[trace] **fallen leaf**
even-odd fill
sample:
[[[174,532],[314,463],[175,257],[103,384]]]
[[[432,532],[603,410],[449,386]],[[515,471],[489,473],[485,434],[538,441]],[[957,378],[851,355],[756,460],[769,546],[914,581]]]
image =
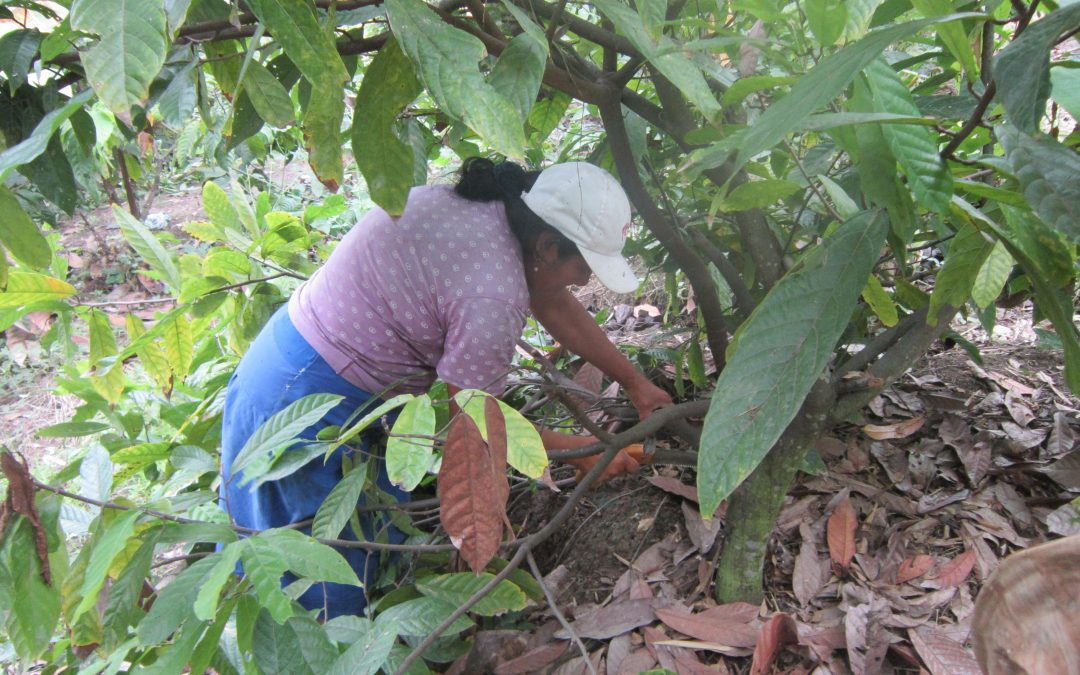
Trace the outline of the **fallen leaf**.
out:
[[[1068,453],[1073,449],[1076,441],[1076,434],[1069,423],[1067,413],[1058,410],[1054,415],[1053,423],[1045,449],[1045,455],[1049,458],[1059,457]]]
[[[673,477],[665,476],[652,476],[647,479],[650,484],[660,489],[692,501],[698,504],[698,495],[696,487],[685,483]]]
[[[640,599],[619,601],[586,613],[576,618],[570,626],[579,637],[604,640],[608,639],[653,622],[656,618],[653,611],[653,599]],[[570,633],[563,629],[555,633],[555,637],[568,640]]]
[[[645,640],[647,647],[662,668],[672,672],[676,668],[676,664],[673,652],[673,648],[663,643],[667,641],[668,636],[661,630],[655,627],[645,627],[641,632]]]
[[[706,553],[711,550],[722,527],[722,521],[718,519],[713,519],[707,522],[703,520],[699,512],[684,501],[681,506],[688,535],[694,546],[702,553]]]
[[[1066,489],[1075,489],[1080,488],[1080,450],[1075,450],[1039,470]]]
[[[901,562],[900,566],[897,572],[896,583],[900,584],[920,577],[927,573],[934,565],[935,559],[930,555],[920,554],[912,558],[908,558]]]
[[[845,611],[844,623],[847,653],[852,672],[857,673],[879,673],[889,645],[887,633],[882,623],[882,618],[889,613],[888,603],[881,597],[870,591],[867,602],[848,606]],[[846,586],[845,591],[854,590]]]
[[[564,654],[570,646],[570,641],[560,641],[539,646],[527,651],[515,658],[500,664],[492,671],[497,675],[528,675],[532,673],[540,672],[543,668],[552,663]]]
[[[1010,421],[1002,421],[1001,427],[1012,441],[1025,450],[1035,447],[1041,444],[1046,438],[1049,433],[1047,429],[1026,429]]]
[[[974,567],[976,556],[975,551],[968,549],[945,564],[933,575],[932,580],[938,588],[949,588],[958,586],[964,582]]]
[[[898,423],[887,425],[865,425],[861,428],[866,435],[875,440],[882,440],[901,439],[912,435],[922,428],[925,423],[925,418],[921,417],[916,417]]]
[[[1008,392],[1024,396],[1031,396],[1036,392],[1033,388],[1003,374],[991,371],[985,374],[992,380]]]
[[[950,491],[946,490],[942,490],[935,493],[925,495],[918,500],[917,507],[917,512],[922,515],[933,512],[951,504],[965,500],[970,496],[971,492],[968,490]]]
[[[693,652],[684,649],[679,651],[675,656],[676,670],[677,675],[726,675],[729,671],[722,661],[712,666],[708,666],[701,662]]]
[[[835,567],[842,571],[846,571],[850,564],[856,551],[855,535],[858,525],[857,515],[848,497],[839,503],[827,522],[827,541],[831,559]]]
[[[791,644],[797,644],[799,639],[796,623],[790,615],[783,613],[777,613],[770,618],[761,630],[755,647],[750,671],[751,675],[767,675],[779,651],[784,647]]]
[[[1048,528],[1052,533],[1062,536],[1067,536],[1080,535],[1080,508],[1070,503],[1062,506],[1049,513],[1045,516],[1045,521]]]
[[[974,655],[959,643],[951,639],[921,627],[907,632],[912,644],[932,675],[982,675]]]
[[[480,573],[497,551],[501,541],[506,502],[498,497],[507,493],[505,469],[501,474],[501,483],[497,478],[491,451],[469,414],[458,414],[451,423],[446,441],[443,461],[438,474],[438,490],[441,507],[440,520],[451,541],[474,572]]]
[[[614,675],[638,675],[643,672],[653,669],[657,664],[655,657],[651,654],[649,650],[642,647],[630,653],[630,655],[622,661],[618,670],[614,671]],[[609,675],[613,675],[613,671],[608,670]]]
[[[1017,424],[1022,427],[1027,427],[1035,418],[1035,416],[1026,400],[1012,390],[1008,390],[1005,396],[1005,406],[1010,415]]]
[[[818,554],[814,535],[809,525],[804,523],[799,526],[802,539],[799,552],[794,563],[792,583],[794,593],[802,606],[806,607],[814,599],[824,586],[827,581],[827,564]]]
[[[724,620],[714,615],[692,614],[685,614],[672,609],[656,608],[656,615],[662,622],[673,629],[692,637],[708,642],[735,647],[752,647],[756,644],[761,624],[756,618],[752,621]]]

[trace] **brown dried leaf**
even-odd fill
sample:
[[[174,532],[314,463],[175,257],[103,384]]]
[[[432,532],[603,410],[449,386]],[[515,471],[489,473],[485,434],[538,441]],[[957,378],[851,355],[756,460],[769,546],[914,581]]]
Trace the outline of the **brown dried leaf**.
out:
[[[596,395],[599,395],[603,385],[604,372],[589,362],[585,362],[574,376],[573,381],[584,389]]]
[[[856,551],[855,535],[858,525],[857,516],[849,498],[845,498],[837,506],[827,523],[827,541],[831,559],[835,567],[842,571],[846,571],[850,564]]]
[[[650,670],[657,665],[656,659],[648,649],[641,648],[628,655],[620,664],[619,669],[615,671],[617,675],[639,675],[639,673]],[[613,672],[609,669],[609,675]]]
[[[1035,419],[1035,415],[1032,411],[1027,401],[1010,389],[1005,396],[1005,405],[1007,410],[1014,421],[1021,427],[1026,427]]]
[[[866,435],[875,440],[882,440],[901,439],[912,435],[922,428],[925,423],[925,418],[921,417],[916,417],[900,422],[887,425],[865,425],[861,428]]]
[[[571,625],[574,631],[580,638],[608,639],[653,622],[656,618],[653,611],[653,599],[638,599],[619,601],[578,616]],[[569,632],[564,629],[555,633],[555,638],[566,639],[570,637]]]
[[[608,643],[605,663],[607,675],[617,675],[621,664],[629,655],[631,650],[631,638],[629,634],[624,634],[611,639]]]
[[[1000,424],[1002,429],[1007,434],[1009,438],[1021,448],[1026,450],[1040,445],[1046,438],[1049,433],[1047,429],[1026,429],[1010,421],[1004,421]]]
[[[814,535],[808,524],[804,523],[799,526],[802,539],[799,552],[795,559],[792,583],[794,592],[801,605],[805,607],[814,599],[824,586],[827,581],[827,563],[818,554]]]
[[[975,551],[968,549],[942,566],[932,578],[938,588],[949,588],[961,585],[967,578],[974,566],[976,557]]]
[[[534,648],[513,659],[498,665],[493,671],[495,675],[527,675],[538,672],[559,658],[566,652],[570,645],[569,640],[545,644]]]
[[[656,615],[662,622],[673,629],[692,637],[708,642],[735,647],[752,647],[756,644],[761,624],[756,618],[749,622],[722,619],[713,614],[685,614],[672,609],[656,608]],[[718,608],[713,608],[712,612]]]
[[[701,662],[693,652],[685,649],[680,649],[675,655],[676,674],[681,675],[727,675],[729,671],[722,661],[712,666],[708,666]]]
[[[850,606],[846,609],[844,623],[847,653],[851,669],[854,673],[879,673],[889,645],[887,633],[883,625],[883,618],[889,614],[888,604],[883,598],[869,592],[867,602]]]
[[[651,476],[646,480],[654,486],[660,489],[684,498],[698,504],[698,495],[696,487],[682,482],[676,478],[667,476]]]
[[[505,471],[497,473],[490,448],[484,441],[475,423],[468,415],[458,414],[451,423],[446,441],[443,461],[438,476],[438,489],[441,507],[441,522],[451,541],[474,572],[479,573],[497,552],[501,541],[506,501],[500,495],[508,494]]]
[[[932,675],[981,675],[979,665],[971,652],[964,648],[963,645],[950,638],[924,628],[910,630],[908,634],[912,644]]]
[[[1076,621],[1075,592],[1080,585],[1080,536],[1072,536],[1018,552],[1006,559],[979,593],[972,625],[972,635],[978,663],[986,673],[1014,673],[1025,675],[1080,672],[1080,622]]]
[[[1050,458],[1059,457],[1068,453],[1072,450],[1076,442],[1076,434],[1070,426],[1067,414],[1063,411],[1057,411],[1054,415],[1054,419],[1045,450],[1045,456]]]
[[[986,475],[992,463],[992,448],[988,442],[980,441],[957,451],[966,473],[972,486],[978,485]]]
[[[985,374],[991,379],[1008,392],[1024,396],[1031,396],[1036,392],[1033,388],[1014,379],[999,373],[991,371]]]
[[[950,491],[946,490],[942,490],[938,492],[925,495],[918,500],[917,507],[918,514],[927,514],[945,507],[951,504],[962,501],[968,498],[972,493],[968,490]]]
[[[49,562],[47,537],[35,504],[35,495],[36,489],[25,458],[16,456],[4,448],[0,448],[0,467],[8,482],[6,498],[0,508],[0,536],[4,535],[11,518],[16,514],[21,514],[30,522],[42,578],[46,585],[51,585],[51,570]]]
[[[694,546],[702,553],[706,553],[711,550],[721,529],[723,524],[721,520],[715,518],[707,522],[703,520],[698,511],[683,501],[681,506],[688,535]]]
[[[762,629],[755,647],[750,671],[751,675],[765,675],[770,672],[770,668],[778,653],[785,646],[798,643],[799,639],[797,627],[795,621],[790,615],[783,613],[777,613],[770,618]]]
[[[897,572],[896,583],[901,584],[922,576],[928,572],[934,565],[935,559],[931,556],[923,554],[919,554],[914,557],[910,557],[902,561]]]
[[[1066,489],[1071,489],[1080,488],[1080,450],[1075,450],[1045,467],[1039,470]]]
[[[939,436],[944,443],[957,449],[972,443],[972,436],[969,424],[966,420],[957,415],[947,414],[944,417],[938,428]]]

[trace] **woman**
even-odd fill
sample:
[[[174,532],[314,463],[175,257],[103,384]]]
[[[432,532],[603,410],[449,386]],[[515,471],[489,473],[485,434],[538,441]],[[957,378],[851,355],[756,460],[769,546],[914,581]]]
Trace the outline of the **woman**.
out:
[[[236,524],[264,530],[310,519],[342,475],[342,450],[325,463],[317,459],[287,478],[253,488],[228,468],[251,435],[269,416],[311,393],[341,394],[346,399],[301,436],[312,439],[324,426],[344,424],[351,413],[374,397],[426,392],[437,376],[447,383],[451,396],[463,388],[478,388],[500,396],[528,311],[561,343],[619,381],[642,417],[672,401],[621,354],[567,288],[587,283],[593,273],[614,292],[632,292],[638,284],[621,253],[631,214],[626,194],[606,171],[585,163],[557,164],[541,172],[526,172],[515,164],[473,158],[465,162],[458,185],[414,188],[400,217],[393,218],[379,208],[371,212],[346,235],[322,268],[295,291],[286,308],[276,313],[241,360],[226,393],[222,437],[222,502]],[[298,599],[305,607],[322,609],[327,617],[361,613],[366,603],[362,589],[323,583],[309,589]],[[544,431],[541,435],[548,450],[582,447],[596,439]],[[374,563],[362,549],[342,550],[362,580],[371,577]],[[603,479],[637,470],[638,464],[622,451],[604,473]],[[378,486],[399,501],[408,497],[379,471]],[[580,469],[592,468],[596,457],[570,462]],[[404,537],[391,527],[391,541]]]

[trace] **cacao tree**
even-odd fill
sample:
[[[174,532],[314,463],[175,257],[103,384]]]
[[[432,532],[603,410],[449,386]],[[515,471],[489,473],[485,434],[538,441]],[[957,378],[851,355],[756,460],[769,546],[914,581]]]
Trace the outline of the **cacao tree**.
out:
[[[423,660],[452,660],[471,618],[515,610],[543,593],[517,566],[560,519],[491,562],[502,545],[502,515],[465,546],[478,575],[430,575],[374,604],[371,615],[316,623],[290,600],[312,582],[361,583],[331,547],[352,520],[360,493],[377,509],[380,498],[362,461],[352,465],[313,523],[314,538],[289,529],[238,533],[216,505],[217,449],[223,389],[240,354],[272,312],[333,248],[334,222],[351,208],[336,190],[363,182],[372,202],[399,213],[409,188],[427,182],[432,168],[485,152],[534,165],[584,158],[614,171],[632,199],[640,225],[630,246],[665,284],[672,307],[696,318],[686,348],[673,355],[694,384],[681,403],[607,440],[606,456],[676,420],[705,414],[695,459],[702,514],[728,500],[727,536],[714,583],[718,599],[759,601],[766,543],[786,493],[815,439],[851,416],[927,351],[959,311],[993,325],[995,300],[1029,296],[1062,345],[1069,388],[1080,387],[1080,338],[1073,320],[1076,243],[1080,235],[1080,63],[1075,50],[1080,3],[941,0],[730,0],[709,5],[681,0],[550,2],[543,0],[237,0],[7,0],[0,8],[11,29],[0,36],[1,176],[0,328],[34,311],[55,317],[44,343],[64,362],[56,386],[82,400],[70,421],[35,432],[85,440],[76,460],[47,481],[36,479],[9,453],[0,561],[0,614],[19,658],[112,672],[134,665],[166,671],[427,672]],[[286,452],[296,434],[336,402],[332,397],[304,398],[266,424],[241,455],[257,482],[281,477],[400,409],[389,449],[395,480],[410,487],[432,478],[443,443],[456,444],[495,467],[483,485],[501,494],[505,464],[538,478],[546,461],[530,426],[513,409],[477,395],[446,438],[445,391],[427,395],[392,399],[315,445]],[[55,228],[59,218],[112,191],[116,224],[163,295],[157,311],[142,315],[95,303],[75,284]],[[184,239],[149,228],[141,207],[157,188],[146,168],[164,163],[217,167],[201,191],[205,219],[183,224]],[[289,204],[243,173],[272,149],[305,159],[326,190],[306,203]],[[444,556],[451,547],[393,516],[413,537],[401,548],[374,538],[350,545]],[[191,563],[164,585],[146,587],[156,557],[180,546]],[[120,490],[133,477],[145,481],[145,498],[135,503]],[[278,580],[286,570],[300,580],[281,590]],[[69,554],[66,536],[82,536],[82,547]],[[79,503],[65,486],[77,480]]]

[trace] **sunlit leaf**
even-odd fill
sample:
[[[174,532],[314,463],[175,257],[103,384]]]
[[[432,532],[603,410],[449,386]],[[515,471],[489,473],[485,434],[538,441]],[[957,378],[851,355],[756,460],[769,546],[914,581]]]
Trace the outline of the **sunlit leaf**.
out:
[[[452,605],[460,606],[494,578],[493,574],[485,572],[478,575],[469,573],[447,574],[425,578],[417,583],[417,588],[426,596],[441,599]],[[471,612],[485,616],[495,616],[506,612],[524,609],[528,600],[524,592],[510,581],[503,580],[470,609]]]
[[[6,291],[0,293],[0,308],[14,308],[36,302],[62,299],[76,294],[76,289],[66,282],[40,274],[13,270],[9,273]]]
[[[268,460],[270,455],[296,439],[298,434],[324,417],[327,413],[341,402],[343,396],[327,394],[311,394],[293,402],[267,419],[250,437],[232,463],[231,470],[234,477],[259,459]],[[249,481],[252,477],[244,476],[244,482]]]
[[[90,46],[80,51],[81,61],[86,71],[87,79],[102,101],[115,113],[125,118],[129,116],[131,108],[144,102],[148,95],[150,85],[164,64],[169,41],[166,24],[167,20],[163,0],[74,0],[69,17],[71,26],[75,30],[94,35],[100,38]]]
[[[992,305],[1004,288],[1013,269],[1015,263],[1002,242],[997,241],[977,274],[972,290],[972,298],[978,307],[984,309]]]
[[[895,303],[885,290],[877,276],[871,275],[862,293],[863,298],[884,326],[889,327],[894,326],[899,320]]]
[[[357,504],[366,482],[366,471],[358,468],[346,474],[334,487],[319,507],[312,525],[312,535],[317,538],[328,539],[337,539],[350,518],[356,513]]]
[[[161,278],[172,290],[179,290],[181,286],[180,274],[172,257],[153,233],[142,223],[136,219],[129,213],[117,205],[113,205],[113,214],[126,240],[140,256]]]
[[[0,225],[0,243],[17,259],[27,265],[37,268],[47,268],[51,261],[52,252],[48,242],[8,188],[0,184],[0,210],[4,215]]]
[[[390,481],[408,491],[412,491],[424,477],[432,465],[436,419],[434,407],[429,396],[423,395],[415,398],[407,403],[398,416],[387,442],[386,457],[387,475]]]
[[[943,268],[938,273],[931,298],[928,320],[931,325],[935,322],[939,309],[947,305],[961,307],[971,295],[973,286],[980,269],[994,246],[994,242],[973,226],[965,224],[951,241]]]

